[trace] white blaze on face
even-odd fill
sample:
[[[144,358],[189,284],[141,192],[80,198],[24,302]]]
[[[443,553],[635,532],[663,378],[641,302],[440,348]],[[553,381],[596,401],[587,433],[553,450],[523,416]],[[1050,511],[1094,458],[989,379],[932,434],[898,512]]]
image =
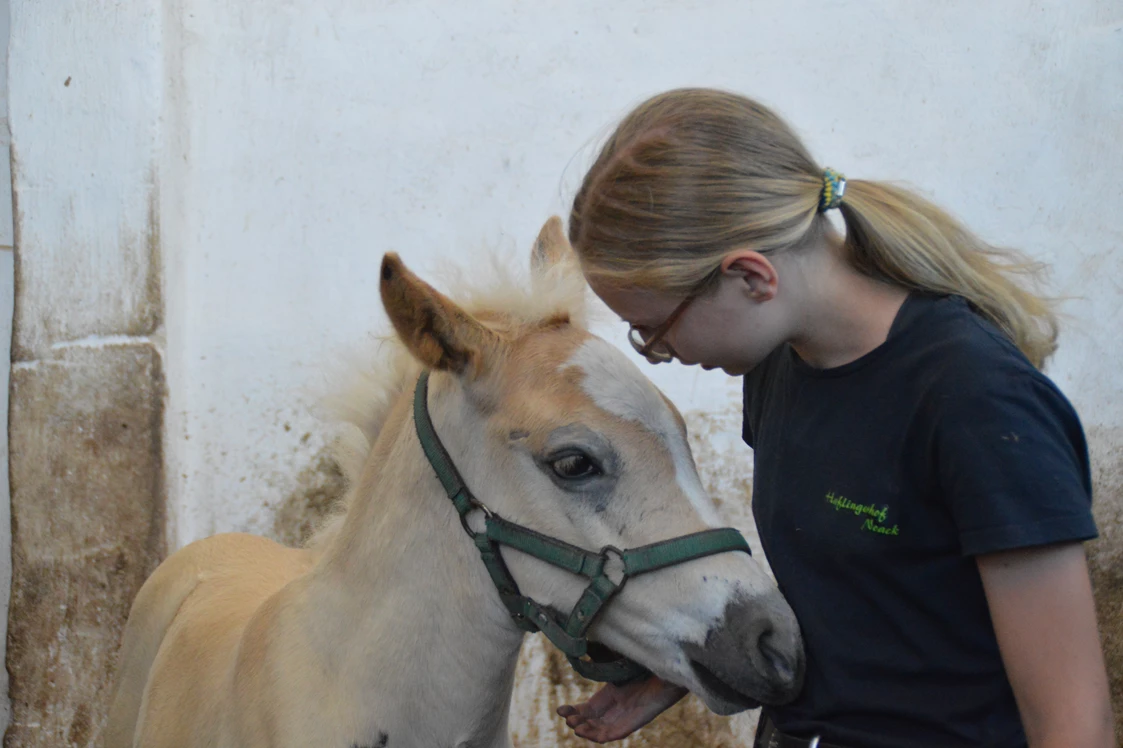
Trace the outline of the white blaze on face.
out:
[[[695,469],[686,440],[672,411],[660,393],[632,362],[610,344],[598,338],[589,338],[561,368],[576,367],[584,371],[583,389],[598,407],[623,419],[638,423],[657,435],[666,446],[673,460],[677,483],[705,523],[713,527],[723,526],[715,507],[702,486]]]

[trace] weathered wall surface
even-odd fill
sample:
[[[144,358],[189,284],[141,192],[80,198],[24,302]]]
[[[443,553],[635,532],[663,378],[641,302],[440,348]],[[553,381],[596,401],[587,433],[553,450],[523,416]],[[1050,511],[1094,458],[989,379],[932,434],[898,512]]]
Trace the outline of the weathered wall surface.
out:
[[[6,746],[89,745],[105,707],[122,626],[136,591],[164,554],[162,511],[162,427],[163,393],[159,357],[149,345],[114,345],[102,348],[71,348],[46,359],[16,364],[11,389],[11,419],[14,577],[8,651],[13,717]]]
[[[1113,429],[1094,427],[1089,434],[1096,505],[1095,513],[1101,537],[1088,545],[1089,560],[1112,692],[1117,724],[1123,726],[1123,427]]]
[[[11,380],[10,443],[13,584],[8,633],[7,668],[11,678],[12,720],[4,741],[7,746],[91,746],[104,713],[122,625],[136,590],[164,553],[163,456],[164,381],[159,339],[161,313],[156,199],[157,118],[161,92],[160,21],[155,3],[98,4],[17,2],[13,3],[10,66],[13,183],[16,208],[16,296]]]
[[[10,133],[8,120],[7,69],[7,53],[9,34],[9,0],[0,0],[0,363],[0,419],[0,424],[8,423],[8,397],[10,370],[7,363],[10,359],[11,327],[15,291],[14,280],[13,226],[11,207],[10,148]],[[0,431],[0,612],[0,660],[6,657],[7,619],[6,612],[9,606],[11,574],[11,524],[8,467],[7,460],[2,457],[8,454],[8,438],[6,428]],[[7,729],[10,715],[10,703],[8,699],[8,674],[5,668],[0,675],[0,733]]]
[[[997,242],[1021,247],[1055,266],[1054,288],[1071,298],[1060,352],[1050,370],[1089,426],[1103,538],[1089,546],[1115,686],[1123,692],[1123,601],[1119,599],[1123,353],[1115,339],[1123,324],[1123,237],[1112,207],[1123,201],[1123,15],[1111,0],[1042,4],[1021,0],[903,4],[724,1],[654,6],[637,2],[361,2],[357,0],[132,0],[111,5],[13,0],[11,92],[17,214],[17,309],[13,393],[41,399],[12,409],[16,576],[11,669],[19,739],[35,740],[32,725],[43,718],[44,743],[81,745],[100,725],[95,683],[110,662],[121,611],[158,548],[159,500],[124,499],[132,523],[97,541],[132,548],[123,577],[110,584],[112,551],[101,557],[78,521],[45,538],[34,502],[48,496],[60,515],[81,517],[114,479],[139,496],[161,476],[145,468],[125,479],[107,466],[141,460],[145,438],[162,436],[169,547],[232,528],[298,539],[338,486],[339,476],[322,458],[326,434],[311,405],[342,352],[369,345],[369,333],[384,326],[375,280],[382,252],[393,250],[426,274],[498,246],[522,256],[546,215],[563,212],[599,138],[628,107],[657,90],[692,84],[729,87],[763,99],[793,121],[821,161],[855,177],[905,179]],[[732,521],[747,531],[751,457],[737,439],[737,382],[680,366],[646,369],[690,417],[700,466]],[[552,708],[576,689],[541,650],[527,651],[513,727],[519,745],[553,745],[558,739]],[[60,605],[86,584],[104,601],[58,617],[20,590],[33,561],[68,581],[47,589]],[[52,445],[70,460],[105,466],[105,483],[82,486],[32,461]],[[76,437],[73,424],[95,430],[126,410],[122,424],[157,424],[94,452]],[[746,739],[752,715],[703,727],[716,743]],[[699,717],[688,704],[660,725],[663,746],[691,742],[673,731]],[[81,662],[71,700],[46,687]],[[136,377],[94,396],[102,376]],[[623,329],[607,321],[596,328],[622,345]],[[46,624],[18,628],[27,610],[47,617]],[[160,372],[166,375],[166,408],[159,412]],[[81,623],[97,609],[100,629]],[[70,391],[73,406],[51,400]]]
[[[7,611],[9,607],[11,586],[11,512],[9,470],[8,460],[3,458],[8,454],[8,431],[0,428],[0,612],[0,649],[6,661],[7,641]],[[0,361],[7,361],[10,357],[11,325],[14,296],[14,254],[11,248],[0,248],[0,357]],[[0,731],[6,730],[10,719],[10,702],[8,698],[8,672],[6,667],[0,674]],[[0,424],[8,424],[8,399],[10,380],[10,368],[6,365],[0,365],[0,402],[3,406],[0,412]]]

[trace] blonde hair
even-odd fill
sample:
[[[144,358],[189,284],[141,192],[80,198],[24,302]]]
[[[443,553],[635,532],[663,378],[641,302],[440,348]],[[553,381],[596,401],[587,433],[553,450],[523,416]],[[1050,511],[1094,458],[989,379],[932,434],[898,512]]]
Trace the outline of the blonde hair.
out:
[[[710,89],[681,89],[654,96],[626,116],[603,147],[574,199],[568,233],[587,277],[683,295],[699,289],[731,250],[749,248],[765,254],[804,247],[821,241],[831,230],[826,215],[818,210],[824,174],[790,127],[770,110],[746,97]],[[840,210],[846,229],[845,250],[848,261],[861,273],[912,290],[962,296],[1002,332],[1039,368],[1056,348],[1057,325],[1050,300],[1034,292],[1043,266],[1012,250],[989,246],[936,205],[905,189],[876,181],[848,180]]]

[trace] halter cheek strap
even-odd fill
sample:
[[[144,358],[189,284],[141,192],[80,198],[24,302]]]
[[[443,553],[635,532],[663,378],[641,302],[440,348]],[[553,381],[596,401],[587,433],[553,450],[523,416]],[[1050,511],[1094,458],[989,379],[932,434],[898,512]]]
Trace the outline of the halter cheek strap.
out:
[[[623,587],[629,578],[695,559],[730,551],[751,552],[741,532],[733,528],[711,529],[627,550],[606,546],[598,552],[588,551],[506,520],[492,512],[471,493],[437,434],[428,411],[428,371],[421,374],[415,390],[413,412],[416,430],[423,451],[460,517],[462,526],[475,545],[504,605],[519,628],[530,633],[541,631],[562,652],[580,675],[592,680],[620,683],[646,675],[649,671],[626,657],[601,663],[586,658],[589,653],[587,631],[607,604]],[[521,594],[500,553],[500,545],[505,545],[590,581],[568,617]],[[469,518],[474,511],[483,514],[483,531],[472,530]]]

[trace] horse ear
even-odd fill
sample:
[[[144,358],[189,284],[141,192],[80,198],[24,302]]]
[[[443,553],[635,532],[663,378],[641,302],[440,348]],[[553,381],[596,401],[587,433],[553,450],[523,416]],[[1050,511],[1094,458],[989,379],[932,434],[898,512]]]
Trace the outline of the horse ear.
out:
[[[406,267],[396,253],[388,253],[382,258],[380,292],[384,307],[396,331],[413,356],[427,367],[473,377],[479,375],[488,358],[500,347],[499,336],[419,278]]]
[[[554,267],[564,264],[569,264],[575,271],[577,267],[577,258],[564,232],[561,219],[557,216],[552,216],[542,227],[532,249],[531,260],[532,269],[537,273],[543,273]]]

